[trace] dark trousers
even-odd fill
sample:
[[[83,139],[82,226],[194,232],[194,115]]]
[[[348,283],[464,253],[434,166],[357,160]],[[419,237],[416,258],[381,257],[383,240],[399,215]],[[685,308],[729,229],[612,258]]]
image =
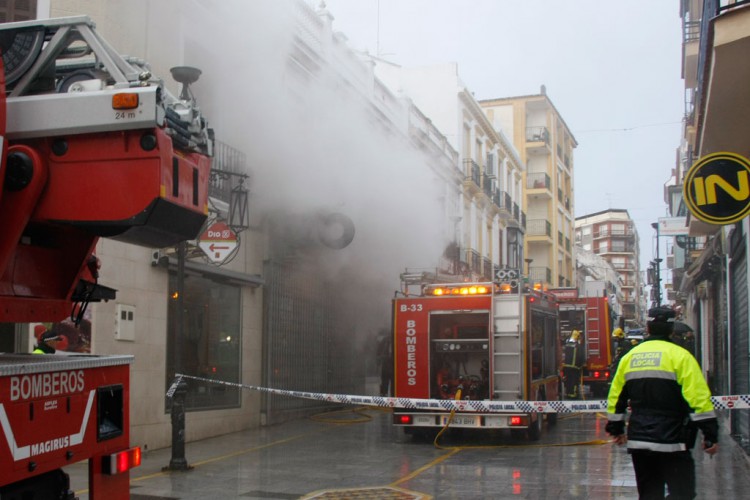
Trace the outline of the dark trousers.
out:
[[[581,369],[573,367],[563,367],[565,395],[569,398],[580,398],[579,390],[579,386],[581,383]]]
[[[690,451],[667,453],[654,452],[643,450],[635,450],[631,452],[640,500],[665,499],[665,485],[670,493],[666,498],[680,500],[695,499],[695,468],[693,459]]]

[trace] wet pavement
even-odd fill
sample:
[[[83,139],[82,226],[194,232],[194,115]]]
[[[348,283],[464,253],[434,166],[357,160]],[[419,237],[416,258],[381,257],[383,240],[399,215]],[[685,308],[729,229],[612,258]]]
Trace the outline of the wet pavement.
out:
[[[515,498],[542,499],[623,499],[638,498],[630,457],[624,448],[611,445],[604,430],[606,420],[602,414],[561,415],[555,427],[545,426],[541,440],[531,443],[503,432],[490,435],[443,434],[436,445],[430,440],[415,440],[391,425],[390,411],[375,409],[356,411],[347,409],[330,414],[232,434],[187,444],[185,456],[192,469],[188,471],[162,471],[170,463],[171,449],[150,451],[144,455],[142,465],[131,473],[131,499],[136,500],[181,499],[295,499],[299,498],[352,499],[492,499]],[[721,450],[714,459],[695,451],[698,498],[745,498],[750,490],[750,460],[726,434],[726,424],[722,423]],[[77,464],[65,470],[71,475],[72,486],[81,500],[88,499],[85,464]]]

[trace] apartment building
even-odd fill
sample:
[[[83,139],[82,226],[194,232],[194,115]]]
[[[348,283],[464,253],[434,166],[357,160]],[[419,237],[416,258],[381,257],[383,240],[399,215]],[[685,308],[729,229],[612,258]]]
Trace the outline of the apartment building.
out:
[[[527,221],[523,206],[523,193],[524,161],[503,130],[490,122],[471,92],[460,78],[457,64],[453,63],[411,68],[396,66],[385,61],[372,59],[378,78],[413,102],[448,139],[451,146],[458,152],[463,180],[461,194],[451,218],[456,222],[456,242],[460,263],[455,273],[470,279],[492,280],[497,269],[507,267],[525,272],[523,244]]]
[[[573,249],[574,223],[574,169],[573,152],[578,143],[542,85],[541,94],[484,100],[479,103],[493,127],[508,134],[526,168],[523,174],[522,185],[523,192],[522,207],[527,216],[524,246],[530,280],[554,287],[567,287],[576,286],[575,257]]]
[[[627,326],[635,327],[644,325],[644,314],[642,302],[642,286],[640,268],[639,236],[636,227],[627,210],[623,209],[610,209],[603,211],[578,217],[575,221],[575,242],[586,251],[599,255],[609,262],[618,274],[621,293],[620,305],[622,315]]]

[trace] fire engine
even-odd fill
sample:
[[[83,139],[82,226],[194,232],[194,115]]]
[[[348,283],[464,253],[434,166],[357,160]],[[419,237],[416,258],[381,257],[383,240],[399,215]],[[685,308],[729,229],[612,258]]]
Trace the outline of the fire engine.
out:
[[[493,282],[469,283],[439,283],[427,273],[406,273],[401,276],[403,286],[392,302],[394,355],[394,397],[399,398],[519,401],[547,401],[560,399],[560,370],[561,350],[558,333],[558,320],[556,304],[552,296],[526,287],[516,279]],[[535,441],[541,436],[543,413],[509,411],[500,413],[455,413],[450,421],[450,427],[481,429],[511,429]],[[448,424],[450,413],[415,409],[394,409],[394,424],[403,427],[408,434],[431,434]],[[547,413],[549,422],[553,424],[556,414]]]
[[[560,334],[563,341],[569,337],[573,329],[578,329],[582,336],[586,360],[582,372],[582,382],[584,386],[584,394],[589,394],[594,397],[603,397],[607,395],[610,373],[609,368],[612,362],[611,341],[611,331],[612,315],[608,299],[604,296],[588,297],[580,297],[576,288],[559,288],[548,290],[558,299],[560,326]]]
[[[96,32],[94,23],[86,16],[0,24],[0,49],[4,68],[0,65],[0,140],[3,148],[0,175],[0,211],[3,221],[0,237],[0,323],[58,322],[75,311],[81,313],[89,302],[113,299],[116,291],[97,283],[99,263],[93,252],[100,236],[149,247],[162,247],[195,237],[206,219],[213,135],[189,91],[200,72],[188,67],[172,68],[173,77],[183,85],[179,98],[167,91],[163,81],[154,77],[145,61],[121,56]],[[133,356],[0,354],[0,498],[75,498],[62,467],[88,459],[90,498],[129,499],[129,470],[140,463],[140,449],[129,444],[129,369]]]

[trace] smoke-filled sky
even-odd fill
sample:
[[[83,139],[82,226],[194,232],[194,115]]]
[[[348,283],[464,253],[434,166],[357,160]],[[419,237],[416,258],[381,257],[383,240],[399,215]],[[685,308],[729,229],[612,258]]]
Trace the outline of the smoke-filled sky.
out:
[[[606,0],[324,0],[334,19],[334,29],[346,34],[352,46],[404,66],[417,66],[456,61],[461,79],[478,99],[538,94],[541,84],[580,144],[575,151],[575,215],[580,216],[612,208],[627,209],[637,226],[641,242],[641,269],[645,269],[655,254],[655,234],[650,224],[667,213],[662,190],[674,169],[684,107],[684,86],[681,79],[681,24],[678,0],[629,0],[625,2]],[[321,0],[308,0],[311,5],[318,6]],[[661,255],[667,241],[662,239]]]

